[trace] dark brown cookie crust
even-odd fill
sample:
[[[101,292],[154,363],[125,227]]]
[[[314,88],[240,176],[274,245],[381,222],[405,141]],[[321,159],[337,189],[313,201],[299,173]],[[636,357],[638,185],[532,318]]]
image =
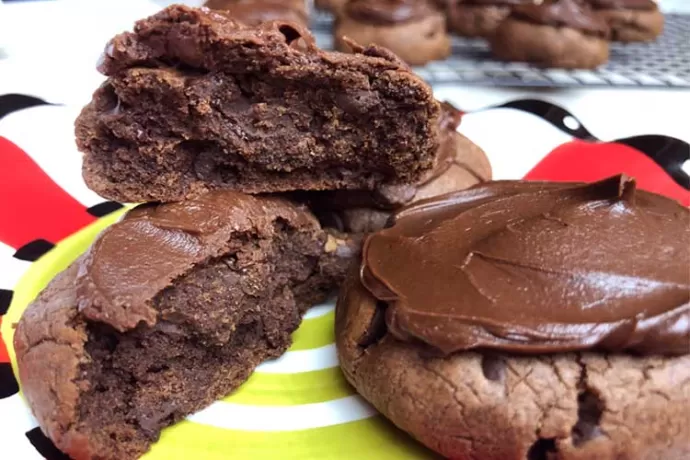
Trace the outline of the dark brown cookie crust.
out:
[[[498,27],[509,15],[511,11],[511,7],[507,5],[466,5],[456,1],[448,1],[446,9],[449,29],[456,34],[467,37],[488,37],[492,36]]]
[[[136,24],[135,32],[123,34],[110,41],[100,70],[109,77],[76,121],[77,144],[84,155],[83,175],[89,187],[106,198],[127,202],[152,201],[175,201],[193,197],[214,189],[231,189],[251,193],[344,188],[371,189],[379,184],[415,181],[432,166],[438,143],[435,127],[440,110],[430,88],[389,51],[374,47],[356,49],[356,56],[317,50],[309,32],[294,24],[274,22],[250,29],[212,10],[173,6]]]
[[[445,59],[450,53],[450,38],[446,30],[446,21],[444,15],[439,11],[433,11],[426,17],[396,24],[376,24],[362,21],[347,14],[347,8],[342,8],[338,15],[334,29],[334,43],[337,50],[345,52],[351,52],[351,47],[342,37],[346,37],[358,43],[365,44],[375,44],[389,49],[407,63],[414,66],[423,65],[431,61]]]
[[[595,10],[594,13],[606,22],[609,26],[611,30],[611,38],[613,41],[626,42],[641,42],[652,41],[662,34],[664,29],[664,16],[658,9],[649,11],[644,10],[620,9],[602,10]]]
[[[376,301],[360,283],[355,265],[341,291],[336,310],[336,340],[341,365],[346,377],[360,393],[388,418],[427,446],[447,457],[489,460],[526,459],[577,460],[613,460],[624,459],[647,460],[683,460],[690,455],[690,355],[671,358],[584,353],[529,357],[472,352],[458,353],[446,358],[435,358],[421,347],[398,341],[386,333],[383,310],[377,308]]]
[[[113,298],[84,297],[83,282],[89,259],[99,255],[90,251],[57,276],[25,312],[16,330],[15,346],[23,392],[44,433],[61,449],[75,459],[129,459],[141,456],[158,437],[161,429],[236,389],[262,360],[281,355],[290,344],[290,333],[297,328],[302,313],[315,301],[323,300],[328,293],[328,264],[320,263],[327,239],[312,214],[294,205],[278,199],[259,199],[245,196],[241,209],[216,218],[226,222],[205,238],[203,256],[144,303],[126,303],[123,311],[113,306],[121,301]],[[145,226],[148,210],[138,211],[118,225]],[[169,231],[162,227],[163,237],[181,243],[194,236],[178,229]],[[160,280],[131,279],[134,285],[156,283]],[[144,309],[155,315],[141,315]]]
[[[607,62],[609,55],[609,44],[606,39],[592,35],[567,27],[558,27],[536,24],[509,17],[497,28],[493,36],[489,40],[491,51],[497,58],[508,61],[528,62],[543,67],[568,68],[595,68]]]

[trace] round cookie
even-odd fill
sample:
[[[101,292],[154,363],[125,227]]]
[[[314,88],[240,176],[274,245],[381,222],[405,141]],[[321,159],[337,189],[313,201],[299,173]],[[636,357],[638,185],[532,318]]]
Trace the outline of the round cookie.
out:
[[[358,191],[344,190],[308,193],[302,197],[317,214],[324,225],[352,234],[369,233],[383,228],[393,211],[417,201],[439,195],[468,188],[491,179],[491,166],[485,153],[475,144],[457,131],[461,118],[461,112],[448,103],[444,102],[439,120],[440,144],[434,168],[423,176],[419,183],[390,186],[382,186],[372,191]]]
[[[510,15],[513,6],[531,2],[530,0],[446,0],[446,13],[448,21],[448,27],[452,32],[465,37],[491,37],[499,25]]]
[[[432,0],[349,0],[338,14],[334,28],[334,41],[336,50],[350,52],[351,46],[344,37],[361,44],[375,44],[389,49],[410,65],[423,65],[430,61],[445,59],[450,53],[450,39],[447,33],[444,15],[436,7]]]
[[[256,26],[264,22],[277,20],[294,22],[304,27],[308,27],[309,21],[304,2],[288,2],[281,0],[211,0],[206,4],[209,8],[226,11],[230,17],[250,26]]]
[[[662,34],[664,27],[664,17],[657,4],[652,0],[588,0],[593,9],[595,14],[608,24],[611,30],[611,40],[625,42],[637,42],[652,41]]]
[[[503,21],[489,40],[492,54],[502,60],[527,62],[544,67],[569,68],[595,68],[607,62],[609,56],[608,27],[599,17],[595,16],[587,6],[575,0],[545,0],[540,5],[535,4],[516,6],[509,17]]]
[[[603,460],[679,460],[690,458],[690,283],[688,247],[690,243],[689,211],[669,199],[635,190],[634,183],[623,176],[588,185],[546,183],[494,182],[401,210],[391,227],[366,239],[362,264],[353,266],[338,299],[336,314],[336,340],[341,366],[348,381],[387,418],[427,446],[448,458],[494,460],[514,459]],[[645,282],[629,284],[631,277]],[[620,239],[621,229],[629,238]]]

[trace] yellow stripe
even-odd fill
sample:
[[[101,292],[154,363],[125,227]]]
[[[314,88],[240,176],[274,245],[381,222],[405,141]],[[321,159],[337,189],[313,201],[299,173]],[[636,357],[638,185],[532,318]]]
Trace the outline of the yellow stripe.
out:
[[[268,459],[272,460],[311,459],[403,460],[412,459],[421,460],[438,458],[380,416],[354,422],[309,430],[285,432],[248,432],[222,429],[184,421],[163,431],[160,441],[154,445],[151,451],[142,457],[143,460],[184,460],[191,459],[218,460],[231,458],[257,460]]]
[[[324,315],[314,318],[304,320],[299,328],[293,335],[293,343],[289,350],[291,351],[315,349],[333,343],[335,339],[334,334],[334,319],[335,317],[334,310]]]
[[[333,368],[318,371],[290,374],[276,374],[254,373],[237,391],[222,400],[229,402],[247,405],[258,405],[289,406],[328,401],[352,395],[354,392],[345,379],[339,368]]]

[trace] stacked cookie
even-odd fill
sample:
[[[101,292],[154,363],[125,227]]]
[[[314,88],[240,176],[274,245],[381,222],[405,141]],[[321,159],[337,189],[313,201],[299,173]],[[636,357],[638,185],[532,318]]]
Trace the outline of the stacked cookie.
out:
[[[98,69],[108,77],[76,120],[77,144],[84,154],[83,173],[86,185],[107,199],[141,204],[99,236],[88,251],[54,279],[25,312],[16,331],[15,346],[23,391],[43,431],[65,452],[76,459],[129,459],[144,454],[163,428],[236,389],[263,360],[282,355],[307,308],[323,300],[344,278],[347,266],[358,255],[363,234],[383,225],[341,225],[337,229],[324,227],[306,205],[311,204],[324,218],[348,211],[388,213],[414,200],[489,180],[490,170],[483,153],[455,131],[460,112],[435,100],[429,87],[390,51],[372,45],[349,54],[317,50],[311,35],[296,22],[275,21],[252,27],[214,10],[173,6],[137,23],[133,32],[119,35],[109,42]]]

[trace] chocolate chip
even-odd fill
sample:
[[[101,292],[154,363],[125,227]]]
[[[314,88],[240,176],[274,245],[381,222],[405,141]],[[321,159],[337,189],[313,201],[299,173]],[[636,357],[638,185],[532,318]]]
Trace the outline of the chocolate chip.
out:
[[[494,381],[503,381],[505,374],[506,363],[503,358],[496,355],[488,354],[483,355],[481,363],[482,369],[483,374],[487,380]]]
[[[601,435],[602,431],[599,426],[604,406],[604,404],[600,397],[588,389],[578,394],[578,418],[577,423],[573,426],[571,434],[574,446],[577,447]]]
[[[361,347],[366,348],[377,343],[385,336],[387,329],[385,322],[385,310],[387,307],[387,303],[379,301],[370,322],[370,324],[366,331],[359,340],[358,345]]]
[[[526,460],[549,460],[556,457],[550,454],[558,453],[554,439],[539,438],[538,440],[533,443],[529,450],[527,454]]]

